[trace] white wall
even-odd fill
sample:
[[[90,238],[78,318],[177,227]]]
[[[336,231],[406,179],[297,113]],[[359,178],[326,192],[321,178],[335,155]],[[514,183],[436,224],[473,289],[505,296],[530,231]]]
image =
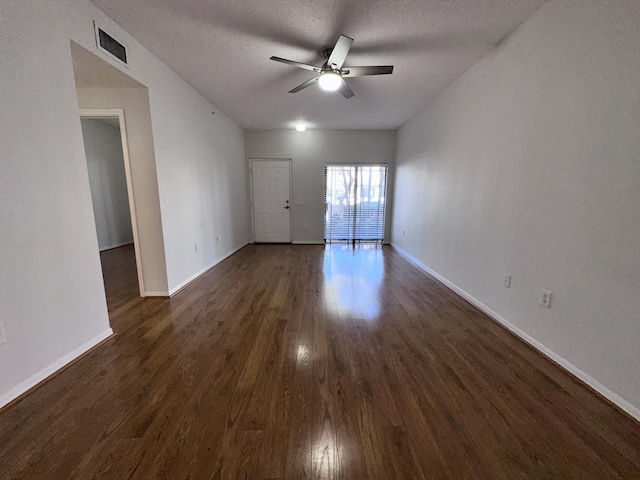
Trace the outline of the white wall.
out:
[[[375,131],[311,130],[300,132],[293,130],[251,130],[246,132],[246,160],[265,158],[281,158],[292,159],[292,241],[324,243],[324,168],[329,163],[371,164],[376,163],[389,163],[388,198],[393,199],[393,171],[395,156],[396,131],[383,130]],[[385,234],[385,242],[390,238],[390,216],[391,212],[390,207],[387,213],[387,226]],[[302,226],[307,224],[307,230]]]
[[[191,90],[174,89],[168,84],[149,91],[152,109],[154,132],[163,131],[162,135],[154,135],[169,291],[174,292],[187,281],[249,242],[250,222],[248,215],[244,141],[244,132],[233,122]],[[199,245],[199,251],[195,253],[195,244]],[[220,242],[216,243],[216,236],[220,236]]]
[[[396,191],[392,240],[399,247],[586,374],[637,408],[640,404],[640,198],[640,28],[640,3],[635,0],[570,0],[549,2],[514,32],[496,51],[481,60],[401,128],[398,137]],[[538,305],[541,288],[554,292],[550,310]],[[504,273],[512,274],[512,287],[506,290],[502,285]]]
[[[145,156],[145,177],[150,195],[145,195],[148,209],[153,212],[153,183],[157,181],[161,227],[147,228],[148,232],[162,232],[162,239],[155,243],[164,249],[164,264],[156,260],[156,251],[152,262],[143,261],[145,287],[150,294],[166,294],[175,292],[186,283],[248,242],[250,233],[250,221],[248,215],[244,144],[244,131],[123,31],[116,24],[94,7],[93,17],[103,18],[103,25],[129,45],[130,69],[123,69],[114,62],[110,62],[147,88],[153,141],[153,155],[148,146],[138,145]],[[79,88],[78,93],[82,107],[87,109],[90,101],[94,108],[125,108],[126,115],[142,113],[143,107],[133,109],[133,92],[141,89],[119,88],[107,93],[108,89],[100,88],[87,89]],[[77,35],[74,41],[97,54],[91,30],[82,29],[82,35]],[[166,276],[166,288],[147,284],[149,277],[159,279],[164,272]],[[151,174],[148,159],[155,158],[155,175]],[[131,154],[134,147],[131,133],[127,125]],[[148,263],[153,266],[154,271],[148,276]],[[118,95],[118,106],[111,106]],[[141,207],[136,194],[136,208]],[[150,249],[146,248],[142,251],[144,257]],[[132,135],[142,140],[144,136]],[[138,225],[143,234],[139,218]]]
[[[69,47],[69,36],[63,34],[65,10],[56,2],[3,2],[0,12],[0,106],[0,169],[0,319],[5,325],[7,343],[0,346],[0,406],[10,400],[54,369],[110,333],[95,230]]]
[[[70,40],[101,56],[96,50],[92,23],[95,19],[129,46],[130,67],[126,73],[149,88],[150,102],[169,290],[230,250],[248,240],[245,170],[242,130],[218,111],[212,118],[214,107],[87,0],[25,0],[18,2],[3,2],[0,12],[0,124],[0,171],[0,321],[4,323],[8,343],[0,346],[0,405],[4,404],[106,336],[110,334],[95,231],[70,50]],[[188,249],[200,235],[205,242],[200,254],[182,261]],[[210,240],[219,225],[223,241],[215,247]]]
[[[102,250],[134,242],[133,241],[122,146],[119,127],[107,124],[97,119],[82,119],[81,123],[94,213],[99,248]]]

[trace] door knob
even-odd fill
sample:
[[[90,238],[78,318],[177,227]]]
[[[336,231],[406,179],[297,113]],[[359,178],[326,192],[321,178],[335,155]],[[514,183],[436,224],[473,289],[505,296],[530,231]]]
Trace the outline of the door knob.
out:
[[[288,209],[290,208],[288,205],[283,208]]]

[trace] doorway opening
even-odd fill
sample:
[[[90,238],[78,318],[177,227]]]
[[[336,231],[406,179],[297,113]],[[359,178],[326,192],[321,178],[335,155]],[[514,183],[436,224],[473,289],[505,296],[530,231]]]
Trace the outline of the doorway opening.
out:
[[[327,165],[325,169],[325,207],[324,238],[326,243],[343,242],[355,244],[360,243],[382,244],[384,240],[387,187],[387,179],[388,165]]]
[[[102,260],[106,256],[113,256],[105,252],[118,248],[125,249],[134,247],[137,279],[140,295],[144,296],[144,288],[135,202],[133,188],[124,111],[120,109],[81,109],[80,114],[94,215],[99,248]]]
[[[80,117],[99,119],[105,122],[116,120],[120,131],[120,141],[126,181],[128,208],[134,245],[104,252],[114,252],[128,249],[126,276],[122,272],[122,267],[115,268],[110,275],[114,284],[121,280],[123,285],[128,285],[127,294],[130,298],[156,296],[169,296],[162,224],[148,88],[111,64],[103,53],[98,56],[70,40],[71,55]],[[107,279],[103,263],[103,278]],[[107,293],[107,305],[112,304]],[[119,243],[115,241],[101,247]]]

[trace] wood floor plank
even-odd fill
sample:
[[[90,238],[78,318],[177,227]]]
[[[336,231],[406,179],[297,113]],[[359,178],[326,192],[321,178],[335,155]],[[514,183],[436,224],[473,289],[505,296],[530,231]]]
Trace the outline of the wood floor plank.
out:
[[[169,299],[139,299],[133,247],[125,247],[102,253],[109,316],[116,336],[0,414],[0,479],[249,479],[253,480],[348,479],[640,479],[640,425],[455,294],[386,247],[248,245]]]

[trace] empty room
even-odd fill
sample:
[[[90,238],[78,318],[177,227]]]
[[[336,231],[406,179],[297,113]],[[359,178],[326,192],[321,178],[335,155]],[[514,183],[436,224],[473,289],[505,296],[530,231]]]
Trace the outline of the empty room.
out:
[[[640,2],[634,0],[289,1],[167,0],[1,0],[0,13],[0,479],[380,479],[640,479]]]

